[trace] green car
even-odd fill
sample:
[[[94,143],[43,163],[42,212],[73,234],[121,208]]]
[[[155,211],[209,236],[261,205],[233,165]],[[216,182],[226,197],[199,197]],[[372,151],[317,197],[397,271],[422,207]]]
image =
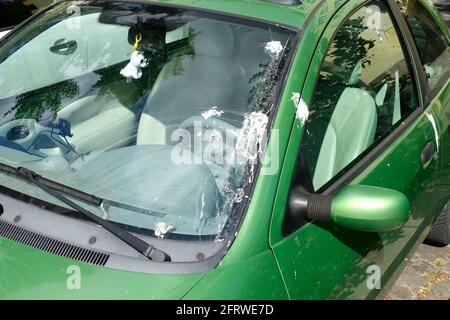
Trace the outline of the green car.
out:
[[[0,299],[382,299],[401,272],[407,259],[424,240],[441,247],[450,243],[450,147],[450,33],[436,9],[427,0],[335,0],[192,0],[120,1],[85,0],[57,2],[13,30],[0,43]]]

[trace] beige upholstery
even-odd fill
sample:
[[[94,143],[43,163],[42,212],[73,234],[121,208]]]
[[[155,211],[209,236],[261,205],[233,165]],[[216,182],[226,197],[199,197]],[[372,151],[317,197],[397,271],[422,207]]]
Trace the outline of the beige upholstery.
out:
[[[231,60],[233,52],[233,34],[228,24],[221,24],[205,19],[199,19],[191,23],[191,27],[195,34],[192,44],[195,49],[195,56],[190,56],[175,58],[164,67],[152,89],[140,120],[137,137],[137,145],[152,144],[169,144],[172,131],[178,127],[183,121],[193,116],[199,116],[203,112],[214,106],[226,108],[233,105],[234,92],[245,85],[245,72],[242,66]]]
[[[79,153],[86,153],[95,150],[103,150],[124,146],[129,142],[129,138],[132,137],[136,119],[135,114],[130,110],[122,105],[118,100],[108,97],[103,97],[89,96],[80,99],[69,105],[63,109],[58,113],[58,117],[66,119],[70,121],[72,128],[73,137],[69,138],[69,142],[73,144]]]
[[[348,87],[343,92],[336,106],[325,134],[319,155],[313,179],[313,183],[316,190],[321,187],[362,153],[374,142],[378,120],[376,106],[374,99],[365,91],[361,89]]]

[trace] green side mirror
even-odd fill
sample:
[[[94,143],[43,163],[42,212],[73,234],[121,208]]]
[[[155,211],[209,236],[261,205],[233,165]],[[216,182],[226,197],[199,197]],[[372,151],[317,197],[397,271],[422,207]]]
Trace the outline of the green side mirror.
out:
[[[345,188],[335,196],[327,195],[306,194],[297,189],[293,190],[290,196],[288,213],[291,221],[296,222],[301,225],[308,220],[314,220],[331,221],[336,224],[346,228],[360,231],[375,232],[381,232],[393,230],[400,228],[409,219],[410,205],[408,198],[400,192],[394,190],[372,186],[358,185],[352,185]]]
[[[358,185],[349,186],[342,190],[338,195],[333,198],[331,206],[331,220],[338,225],[351,229],[363,231],[378,232],[394,230],[402,226],[408,220],[410,209],[410,204],[408,198],[400,192],[394,190],[370,186]]]

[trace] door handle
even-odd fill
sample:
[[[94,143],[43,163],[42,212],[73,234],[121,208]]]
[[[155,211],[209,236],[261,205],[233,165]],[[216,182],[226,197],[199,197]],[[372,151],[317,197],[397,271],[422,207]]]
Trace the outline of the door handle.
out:
[[[64,39],[59,39],[48,49],[53,53],[61,55],[69,55],[73,54],[76,50],[78,46],[76,41],[72,40],[71,41],[67,41]]]
[[[429,163],[432,159],[436,151],[436,148],[433,142],[428,142],[424,148],[421,155],[421,160],[423,164],[425,164]]]

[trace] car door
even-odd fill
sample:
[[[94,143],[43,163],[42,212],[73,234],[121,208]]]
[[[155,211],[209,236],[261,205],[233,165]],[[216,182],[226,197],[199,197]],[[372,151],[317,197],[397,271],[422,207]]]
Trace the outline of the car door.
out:
[[[353,231],[326,222],[312,221],[301,226],[286,219],[287,193],[279,192],[275,203],[270,242],[289,294],[292,299],[357,298],[374,298],[381,295],[389,288],[408,256],[425,237],[437,212],[433,209],[435,181],[439,168],[435,155],[437,150],[433,126],[423,104],[424,76],[417,64],[418,55],[410,41],[405,41],[405,24],[394,1],[350,1],[340,9],[326,28],[316,49],[300,98],[309,109],[309,118],[301,130],[294,125],[286,159],[297,157],[296,165],[286,161],[279,185],[280,190],[299,187],[311,193],[336,195],[347,185],[369,185],[401,191],[409,199],[411,207],[410,218],[404,226],[395,231],[376,233]]]
[[[418,51],[421,64],[421,69],[427,74],[426,87],[426,102],[429,120],[433,122],[433,126],[434,132],[428,132],[431,136],[434,134],[436,142],[439,146],[438,154],[439,160],[440,174],[436,177],[434,193],[435,200],[432,204],[435,210],[440,211],[450,200],[450,79],[450,35],[447,27],[436,9],[426,1],[411,0],[400,6],[400,10],[404,16],[411,34],[414,43]]]

